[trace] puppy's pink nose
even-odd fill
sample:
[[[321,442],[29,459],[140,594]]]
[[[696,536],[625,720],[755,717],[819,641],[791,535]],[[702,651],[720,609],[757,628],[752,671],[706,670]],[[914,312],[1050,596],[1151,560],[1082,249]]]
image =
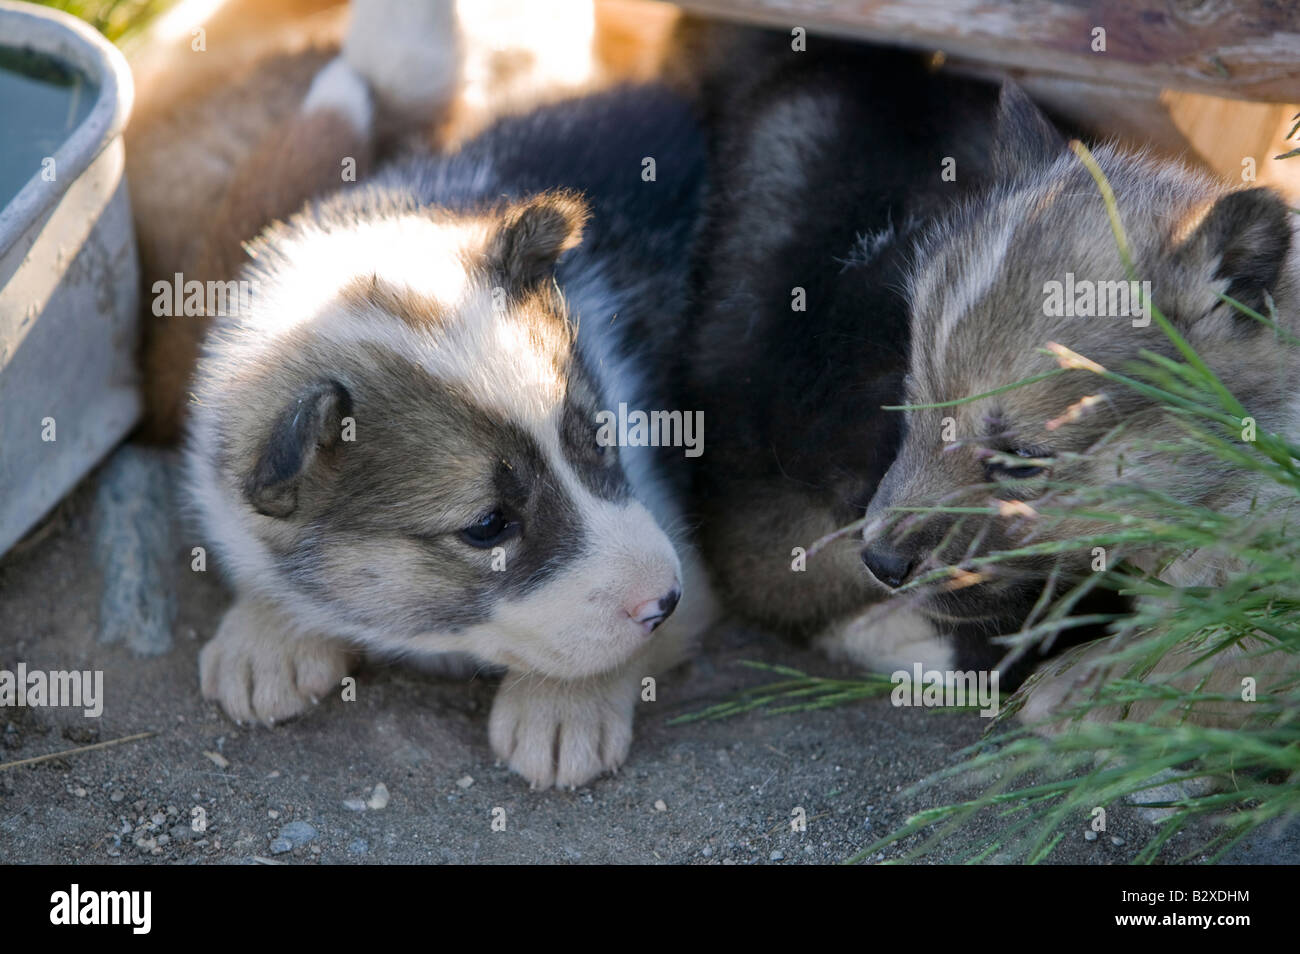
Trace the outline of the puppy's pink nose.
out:
[[[646,627],[647,632],[653,631],[671,614],[680,601],[681,593],[679,588],[675,587],[664,596],[648,600],[629,611],[628,615],[636,622]]]

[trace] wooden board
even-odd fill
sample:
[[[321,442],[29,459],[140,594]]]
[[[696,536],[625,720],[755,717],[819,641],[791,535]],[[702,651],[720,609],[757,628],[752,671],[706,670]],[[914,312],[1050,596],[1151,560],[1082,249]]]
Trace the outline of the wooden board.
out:
[[[1291,0],[934,0],[682,0],[678,5],[694,13],[785,28],[804,27],[812,34],[822,32],[932,50],[1005,68],[1102,82],[1125,88],[1182,89],[1223,97],[1280,102],[1300,101],[1300,4]],[[1105,30],[1105,52],[1093,50],[1096,28]]]

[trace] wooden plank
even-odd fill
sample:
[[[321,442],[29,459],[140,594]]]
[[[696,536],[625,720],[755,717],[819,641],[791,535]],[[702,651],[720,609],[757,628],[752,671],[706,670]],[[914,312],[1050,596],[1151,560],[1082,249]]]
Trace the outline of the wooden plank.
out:
[[[1058,75],[1156,91],[1163,88],[1184,89],[1222,97],[1283,102],[1300,101],[1300,4],[1290,0],[680,0],[679,7],[700,14],[791,29],[800,25],[812,33],[828,33],[942,52],[1010,69]],[[1105,30],[1105,51],[1093,51],[1096,28]]]

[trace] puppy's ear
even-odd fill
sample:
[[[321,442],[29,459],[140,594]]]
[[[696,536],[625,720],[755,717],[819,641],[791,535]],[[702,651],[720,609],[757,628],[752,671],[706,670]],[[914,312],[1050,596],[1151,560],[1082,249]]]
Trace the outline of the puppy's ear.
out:
[[[1007,80],[1002,86],[997,111],[993,161],[995,173],[999,178],[1014,178],[1033,169],[1054,162],[1066,148],[1066,141],[1053,124],[1033,102],[1019,85]]]
[[[585,202],[575,193],[553,190],[507,208],[500,225],[488,241],[486,253],[488,265],[496,281],[500,281],[505,287],[516,290],[528,289],[550,278],[559,255],[580,243],[588,212]]]
[[[321,454],[332,450],[342,439],[342,422],[352,411],[351,395],[338,381],[322,381],[306,389],[277,416],[255,466],[245,480],[244,491],[246,498],[260,514],[280,518],[288,517],[297,510],[299,486],[303,476]]]
[[[1264,309],[1265,293],[1273,290],[1281,277],[1292,243],[1290,211],[1282,197],[1268,188],[1252,188],[1227,194],[1216,201],[1199,224],[1178,250],[1178,255],[1188,262],[1197,263],[1215,281],[1227,280],[1226,295],[1257,311]],[[1245,315],[1242,320],[1253,321]]]

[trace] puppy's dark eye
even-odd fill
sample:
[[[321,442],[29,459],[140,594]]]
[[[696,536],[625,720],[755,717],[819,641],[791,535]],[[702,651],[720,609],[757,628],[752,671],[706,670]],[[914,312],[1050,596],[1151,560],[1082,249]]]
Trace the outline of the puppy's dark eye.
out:
[[[518,521],[512,520],[499,509],[484,514],[474,523],[460,531],[461,539],[471,546],[478,548],[490,548],[514,536],[519,532],[521,525]]]
[[[1052,455],[1050,451],[1040,448],[1029,448],[1017,447],[1003,452],[995,452],[985,463],[986,476],[989,481],[1004,480],[1024,480],[1046,473],[1050,466]],[[1026,460],[1026,464],[1020,465],[1015,463],[1016,459]]]

